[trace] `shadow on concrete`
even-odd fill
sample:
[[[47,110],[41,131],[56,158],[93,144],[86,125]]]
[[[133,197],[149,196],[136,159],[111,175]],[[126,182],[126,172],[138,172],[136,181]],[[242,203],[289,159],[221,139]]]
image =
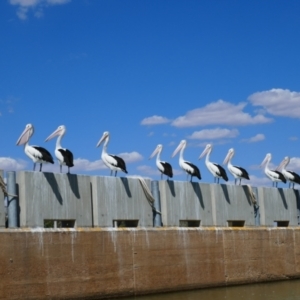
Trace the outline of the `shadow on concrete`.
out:
[[[203,209],[205,208],[203,200],[203,196],[200,188],[200,184],[196,182],[191,182],[192,188],[193,186],[194,191],[197,196],[199,201],[202,208]]]
[[[171,193],[174,198],[176,195],[174,185],[174,181],[168,180],[166,181],[169,187]]]
[[[253,205],[254,207],[254,203],[252,203],[251,196],[249,194],[250,192],[247,186],[246,185],[242,185],[242,188],[244,192],[249,205],[251,206]],[[253,192],[256,198],[257,198],[257,194],[255,189],[255,192],[253,187],[252,189],[252,193]]]
[[[228,188],[226,184],[220,184],[221,187],[223,191],[224,196],[226,200],[229,204],[231,204],[228,191]]]
[[[288,210],[288,205],[284,194],[282,188],[278,188],[279,193],[283,202],[283,204],[286,210],[287,208]]]
[[[120,177],[121,181],[123,184],[128,197],[131,198],[132,196],[129,186],[128,181],[129,180],[125,177]]]
[[[80,199],[80,195],[78,185],[78,180],[77,175],[68,173],[66,174],[69,182],[69,184],[73,193],[77,199]]]
[[[53,173],[43,173],[45,177],[48,182],[48,183],[56,197],[58,201],[62,206],[63,204],[63,199],[60,193],[58,184]]]
[[[296,201],[297,210],[299,213],[300,209],[300,197],[299,190],[293,189],[293,191],[295,195]],[[300,225],[300,217],[298,214],[298,225]]]

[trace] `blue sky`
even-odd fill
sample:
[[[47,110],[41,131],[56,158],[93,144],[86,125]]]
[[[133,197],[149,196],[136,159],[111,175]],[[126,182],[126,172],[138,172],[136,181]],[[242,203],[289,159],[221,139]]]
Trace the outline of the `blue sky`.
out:
[[[272,167],[277,166],[286,155],[292,158],[288,169],[300,173],[300,152],[299,129],[300,107],[300,17],[300,1],[237,1],[205,0],[201,1],[153,0],[102,0],[5,0],[0,3],[1,64],[0,84],[1,141],[0,168],[7,170],[32,170],[32,163],[25,154],[22,146],[16,146],[16,142],[27,123],[32,123],[36,130],[29,143],[45,147],[54,155],[55,141],[43,142],[60,125],[65,125],[68,130],[61,144],[75,154],[75,165],[71,173],[107,176],[111,173],[103,164],[100,158],[102,148],[95,148],[104,131],[109,131],[111,135],[108,152],[122,156],[126,163],[129,174],[159,179],[160,175],[155,165],[155,159],[147,160],[158,143],[163,144],[162,159],[171,163],[174,170],[174,180],[187,180],[178,163],[178,156],[170,158],[181,139],[186,139],[188,144],[183,157],[200,167],[203,182],[213,182],[213,176],[207,171],[204,160],[197,160],[207,143],[215,145],[210,160],[221,165],[229,148],[234,148],[236,153],[232,162],[248,170],[253,185],[272,185],[259,166],[268,152],[272,153]],[[43,171],[59,172],[59,166],[44,165]],[[228,171],[231,184],[233,179]]]

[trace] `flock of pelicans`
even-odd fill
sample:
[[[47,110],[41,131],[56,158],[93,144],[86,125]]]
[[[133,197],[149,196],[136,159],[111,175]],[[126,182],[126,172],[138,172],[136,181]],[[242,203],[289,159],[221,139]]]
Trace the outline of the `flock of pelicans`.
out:
[[[42,163],[54,163],[52,155],[43,147],[29,145],[29,141],[34,132],[34,128],[32,124],[27,124],[21,135],[17,141],[16,145],[24,145],[25,154],[33,161],[34,165],[33,169],[35,171],[36,163],[40,163],[40,171],[42,171]],[[300,184],[300,177],[296,172],[285,170],[290,161],[290,157],[285,157],[276,170],[270,170],[268,166],[271,160],[271,154],[268,153],[260,166],[264,166],[264,171],[267,177],[272,181],[272,185],[277,187],[277,183],[289,181],[289,187],[294,187],[295,182]],[[63,124],[47,137],[45,141],[48,141],[57,136],[55,155],[59,162],[61,173],[63,164],[68,167],[68,174],[70,171],[70,167],[74,167],[73,160],[73,155],[71,151],[61,146],[61,140],[66,132],[66,128]],[[126,165],[124,161],[121,157],[107,153],[107,146],[109,142],[109,132],[105,131],[96,146],[99,147],[103,142],[103,148],[101,156],[104,163],[111,171],[111,176],[114,171],[117,176],[117,171],[121,171],[128,173],[126,169]],[[205,163],[209,171],[214,177],[214,181],[218,183],[220,178],[228,182],[227,173],[221,165],[209,161],[213,146],[209,143],[199,157],[199,160],[206,155]],[[171,156],[174,157],[180,150],[179,159],[179,165],[187,174],[187,179],[190,174],[190,181],[194,177],[201,179],[200,170],[196,165],[183,159],[183,153],[186,146],[186,140],[182,140]],[[249,174],[244,168],[232,165],[231,160],[234,155],[234,149],[230,148],[224,160],[223,164],[227,164],[228,169],[235,179],[235,184],[243,179],[249,180]],[[158,169],[161,173],[161,179],[165,174],[168,179],[173,177],[172,166],[167,162],[161,161],[160,157],[163,147],[160,143],[151,155],[149,159],[156,155],[156,164]]]

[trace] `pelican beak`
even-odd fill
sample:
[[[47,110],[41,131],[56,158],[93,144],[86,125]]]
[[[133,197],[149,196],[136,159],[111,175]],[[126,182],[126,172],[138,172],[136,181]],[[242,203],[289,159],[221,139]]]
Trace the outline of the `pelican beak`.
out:
[[[159,147],[157,146],[151,155],[150,154],[149,160],[155,156],[158,152],[159,151]]]
[[[45,142],[49,141],[50,140],[56,136],[60,135],[60,134],[62,130],[63,129],[59,128],[57,129],[50,135],[46,138]]]
[[[276,171],[278,171],[284,167],[286,166],[287,162],[288,161],[284,158],[281,162],[276,169]]]
[[[30,132],[30,130],[33,128],[29,127],[26,126],[26,127],[20,136],[16,143],[16,145],[22,145],[28,142],[28,141],[31,135]]]
[[[99,147],[102,142],[108,137],[108,134],[104,133],[101,138],[98,142],[96,146],[97,147]]]
[[[231,152],[228,152],[226,157],[225,158],[223,162],[223,165],[226,165],[228,162],[231,156]]]
[[[266,156],[260,165],[261,168],[264,166],[267,161],[268,156]]]
[[[207,154],[208,148],[206,147],[200,155],[198,159],[201,159],[204,155],[205,157],[206,152]]]
[[[182,141],[174,151],[171,157],[173,158],[181,149],[183,146],[183,144]]]

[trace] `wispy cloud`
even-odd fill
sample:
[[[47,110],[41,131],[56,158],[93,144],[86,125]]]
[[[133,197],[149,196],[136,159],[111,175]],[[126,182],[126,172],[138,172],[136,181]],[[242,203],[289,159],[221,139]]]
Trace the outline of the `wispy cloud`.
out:
[[[263,134],[256,134],[256,135],[252,137],[247,139],[243,139],[242,142],[252,143],[259,142],[265,140],[265,135]]]
[[[224,128],[217,128],[213,129],[205,129],[200,131],[196,131],[192,133],[193,134],[187,137],[190,139],[197,139],[204,140],[204,139],[208,140],[226,138],[234,138],[239,135],[239,131],[236,129],[232,129],[232,130]]]
[[[260,92],[255,93],[249,96],[248,100],[255,106],[261,106],[270,114],[278,116],[282,116],[296,118],[300,118],[300,92],[293,92],[287,89],[271,89],[271,90]]]
[[[17,15],[20,19],[25,20],[27,19],[29,10],[32,10],[35,17],[39,18],[43,16],[44,9],[49,6],[52,5],[56,5],[65,4],[71,1],[72,0],[9,0],[10,5],[16,5],[17,7]]]
[[[270,118],[266,118],[263,114],[257,114],[253,116],[243,111],[247,103],[240,103],[236,105],[222,100],[217,101],[209,104],[201,108],[197,108],[193,110],[189,111],[183,116],[177,118],[170,124],[176,127],[187,127],[200,126],[220,124],[221,125],[250,125],[268,123],[274,121]]]
[[[160,116],[154,115],[155,116],[145,118],[141,121],[141,125],[154,125],[165,124],[170,122],[172,121],[168,119],[168,118]]]
[[[15,159],[8,157],[0,157],[0,169],[7,171],[13,171],[24,170],[27,166],[28,165],[26,161],[19,159]]]

